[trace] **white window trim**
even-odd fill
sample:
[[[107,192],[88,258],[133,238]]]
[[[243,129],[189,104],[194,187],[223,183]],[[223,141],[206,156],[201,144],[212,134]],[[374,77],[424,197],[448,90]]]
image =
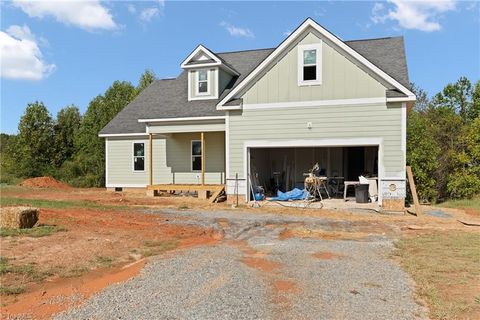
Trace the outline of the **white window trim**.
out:
[[[211,76],[211,72],[208,68],[206,71],[207,71],[207,81],[206,79],[207,85],[207,91],[205,92],[199,92],[199,85],[200,81],[199,77],[200,71],[206,70],[204,69],[200,69],[195,71],[196,74],[195,89],[196,96],[210,96],[211,94],[211,85],[210,80]],[[201,82],[206,82],[204,81],[203,81]]]
[[[297,65],[298,73],[298,86],[303,86],[318,85],[322,84],[322,40],[318,43],[312,44],[298,45],[297,50],[298,61]],[[303,75],[304,59],[303,52],[307,50],[316,50],[316,80],[306,80],[308,81],[303,80]]]
[[[202,154],[198,155],[193,155],[193,143],[196,142],[200,142],[201,145],[201,140],[191,140],[190,155],[191,172],[201,172],[201,168],[200,170],[194,170],[193,167],[193,157],[202,157]],[[201,151],[202,153],[202,150]]]
[[[132,141],[132,152],[131,156],[132,166],[132,172],[137,173],[141,173],[145,172],[146,166],[147,165],[145,161],[146,159],[147,154],[146,149],[146,145],[145,141]],[[142,170],[135,170],[135,164],[134,159],[137,157],[141,157],[139,156],[135,156],[134,149],[134,145],[141,143],[144,145],[144,157],[143,155],[144,161],[144,169]]]

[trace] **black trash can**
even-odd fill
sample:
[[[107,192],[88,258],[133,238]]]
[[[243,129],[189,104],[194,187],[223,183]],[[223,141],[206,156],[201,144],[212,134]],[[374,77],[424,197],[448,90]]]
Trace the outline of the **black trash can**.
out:
[[[355,185],[355,193],[356,203],[368,203],[369,199],[369,184],[357,184],[359,185]]]

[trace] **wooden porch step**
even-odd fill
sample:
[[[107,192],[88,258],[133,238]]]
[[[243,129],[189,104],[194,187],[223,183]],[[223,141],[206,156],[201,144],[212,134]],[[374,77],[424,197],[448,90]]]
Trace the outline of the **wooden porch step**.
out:
[[[169,192],[174,191],[198,192],[200,191],[209,192],[213,195],[208,199],[212,204],[225,188],[225,185],[221,184],[203,184],[205,185],[197,184],[156,184],[154,185],[149,185],[145,188],[148,190]]]

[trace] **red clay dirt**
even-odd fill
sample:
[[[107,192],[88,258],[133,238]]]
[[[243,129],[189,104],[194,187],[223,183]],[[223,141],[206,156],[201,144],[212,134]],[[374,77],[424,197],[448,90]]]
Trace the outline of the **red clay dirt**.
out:
[[[311,255],[313,256],[313,257],[324,260],[331,260],[336,258],[340,256],[339,255],[332,252],[318,252]]]
[[[50,319],[52,315],[64,311],[82,303],[86,299],[110,285],[128,280],[138,274],[146,263],[145,258],[120,268],[97,270],[80,278],[70,279],[59,279],[52,283],[45,285],[40,289],[24,295],[21,300],[2,309],[2,320],[5,315],[25,315],[32,316],[36,319]]]
[[[145,214],[131,210],[127,211],[113,211],[85,209],[40,209],[40,224],[55,225],[66,230],[43,237],[35,238],[23,236],[1,238],[2,257],[6,257],[9,265],[14,267],[33,266],[36,273],[49,275],[44,279],[32,280],[22,274],[7,273],[0,276],[2,286],[26,288],[26,293],[15,296],[2,296],[2,318],[26,313],[26,317],[37,319],[46,319],[58,312],[80,303],[90,296],[115,282],[124,281],[136,275],[141,269],[145,262],[142,257],[161,253],[166,250],[202,245],[216,244],[223,237],[210,229],[205,229],[192,226],[183,226],[168,224],[168,218],[160,215]]]
[[[298,289],[298,287],[296,283],[292,281],[288,280],[278,280],[274,282],[273,286],[275,290],[282,292],[296,292]]]
[[[45,176],[43,177],[39,177],[27,179],[20,183],[20,186],[38,188],[50,188],[63,189],[67,189],[71,188],[68,184],[61,182],[57,180],[52,177]]]

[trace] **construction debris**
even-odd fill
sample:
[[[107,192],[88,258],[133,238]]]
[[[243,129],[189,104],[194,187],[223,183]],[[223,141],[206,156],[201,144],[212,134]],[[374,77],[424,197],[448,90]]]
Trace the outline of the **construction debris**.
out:
[[[32,228],[37,222],[39,218],[39,209],[31,207],[2,207],[0,210],[0,228]]]

